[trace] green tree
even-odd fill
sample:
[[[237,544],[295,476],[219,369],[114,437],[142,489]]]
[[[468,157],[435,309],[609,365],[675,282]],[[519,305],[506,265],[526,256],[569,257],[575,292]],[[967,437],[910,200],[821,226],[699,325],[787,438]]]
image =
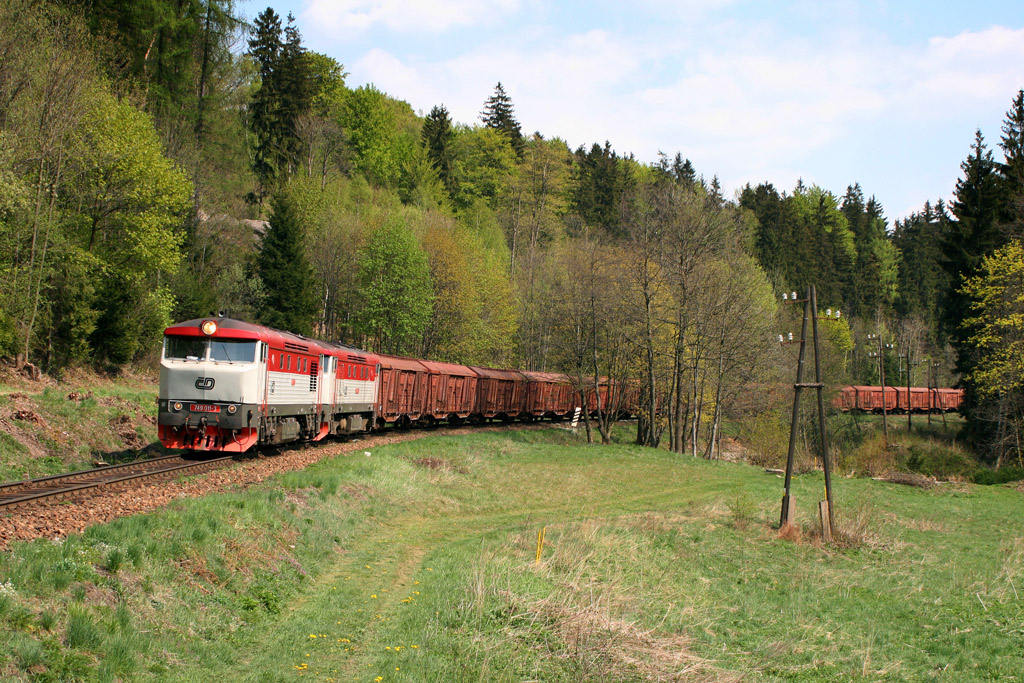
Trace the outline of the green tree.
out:
[[[184,221],[190,209],[191,185],[184,171],[164,155],[150,116],[105,93],[99,95],[95,105],[81,122],[81,155],[71,163],[73,171],[67,192],[75,200],[68,217],[71,251],[66,257],[80,263],[91,264],[91,276],[101,278],[93,308],[100,314],[91,338],[92,345],[99,356],[119,365],[151,350],[164,326],[169,323],[173,297],[167,287],[167,278],[175,272],[180,264]],[[64,277],[71,276],[76,269],[64,268]],[[79,342],[68,340],[70,348]]]
[[[964,374],[969,373],[973,365],[967,341],[970,334],[960,323],[968,317],[971,305],[968,295],[962,288],[963,283],[977,274],[984,258],[995,250],[1002,242],[1002,235],[999,229],[999,216],[1004,196],[1003,187],[991,151],[987,150],[980,129],[971,147],[972,155],[960,165],[964,175],[956,183],[951,211],[956,219],[949,227],[942,244],[943,264],[952,285],[944,300],[944,321],[960,357],[958,364]]]
[[[506,93],[501,83],[498,81],[493,94],[485,101],[484,110],[481,114],[481,119],[486,127],[496,130],[506,137],[517,155],[521,158],[524,150],[525,144],[519,123],[515,117],[511,99]]]
[[[1001,465],[1011,453],[1021,458],[1021,439],[1024,428],[1024,312],[1024,245],[1016,240],[995,251],[982,262],[978,275],[968,280],[962,288],[964,296],[971,301],[972,317],[965,321],[965,328],[971,332],[967,340],[978,352],[969,379],[979,395],[981,410],[976,410],[973,418],[989,424],[986,441],[996,452],[996,464]]]
[[[342,122],[347,134],[355,168],[370,181],[386,187],[392,187],[397,183],[400,173],[400,159],[396,149],[398,130],[394,109],[390,105],[387,96],[371,84],[350,91],[346,99]]]
[[[457,191],[454,203],[459,210],[465,210],[481,199],[494,209],[497,205],[501,194],[515,173],[517,157],[507,138],[493,128],[463,128],[459,130],[455,143],[455,172]]]
[[[359,269],[359,306],[355,316],[355,329],[363,336],[365,344],[377,352],[412,355],[418,352],[424,333],[433,311],[434,292],[431,280],[429,260],[414,236],[401,219],[393,216],[383,225],[375,231],[360,256]]]
[[[434,106],[424,122],[422,132],[422,139],[427,151],[427,155],[431,165],[436,171],[448,194],[453,199],[456,195],[456,188],[454,171],[453,148],[455,136],[448,110],[443,106]]]
[[[265,298],[259,311],[260,322],[275,328],[305,335],[312,334],[313,321],[317,311],[316,289],[312,269],[306,258],[304,250],[304,228],[301,224],[291,198],[284,194],[274,196],[268,227],[256,258],[256,271],[260,278]]]
[[[261,201],[266,192],[292,175],[297,167],[302,150],[299,135],[299,119],[309,112],[315,92],[312,72],[307,60],[306,50],[301,43],[301,35],[293,24],[295,18],[289,15],[287,26],[282,30],[281,19],[270,7],[256,17],[253,35],[249,42],[249,54],[259,69],[260,85],[253,95],[249,111],[249,123],[254,139],[253,168],[261,184],[257,199]]]
[[[999,165],[1000,174],[1004,180],[1006,195],[1006,206],[1003,217],[1004,231],[1016,237],[1024,237],[1024,90],[1019,90],[1004,120],[1000,145],[1005,157],[1005,162]]]
[[[623,221],[625,197],[636,186],[626,161],[618,156],[611,147],[610,142],[606,141],[603,148],[595,142],[587,152],[582,146],[576,150],[571,197],[571,207],[587,225],[599,227],[616,237],[624,235]]]

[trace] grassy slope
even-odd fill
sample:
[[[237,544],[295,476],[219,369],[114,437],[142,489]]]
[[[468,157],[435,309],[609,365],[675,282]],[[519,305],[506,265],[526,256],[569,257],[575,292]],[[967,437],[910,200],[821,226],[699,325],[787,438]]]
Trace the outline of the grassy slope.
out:
[[[1021,493],[1005,487],[943,487],[927,491],[864,480],[837,480],[837,509],[851,527],[867,520],[864,546],[846,551],[823,549],[811,540],[781,540],[770,527],[777,516],[782,481],[746,465],[698,461],[628,446],[586,447],[564,432],[551,431],[433,438],[376,449],[371,457],[343,457],[278,479],[257,490],[182,502],[169,510],[100,527],[62,544],[30,543],[0,558],[0,579],[12,582],[0,600],[7,675],[156,680],[357,680],[364,681],[729,679],[925,679],[940,674],[951,680],[1010,679],[1024,670],[1024,609],[1016,594],[1024,588],[1024,540],[1019,522],[1024,511]],[[798,517],[810,529],[812,504],[821,494],[821,477],[808,474],[795,480]],[[534,565],[537,531],[547,526],[544,560]],[[430,457],[436,469],[415,462]]]
[[[0,377],[0,481],[48,475],[90,465],[97,460],[114,462],[136,458],[144,448],[148,452],[163,450],[156,440],[156,385],[149,379],[137,377],[106,379],[84,372],[59,383],[51,380],[46,383],[24,381],[8,372]],[[17,419],[14,415],[20,411],[35,416],[30,419]]]

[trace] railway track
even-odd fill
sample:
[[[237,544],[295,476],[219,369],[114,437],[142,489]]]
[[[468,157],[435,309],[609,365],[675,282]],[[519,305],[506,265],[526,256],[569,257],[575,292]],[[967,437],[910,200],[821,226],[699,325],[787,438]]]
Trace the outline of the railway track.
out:
[[[61,500],[92,492],[97,489],[131,485],[142,480],[164,478],[199,473],[225,466],[233,461],[233,457],[224,457],[201,461],[188,461],[177,455],[172,455],[62,474],[5,483],[0,483],[0,512],[27,505]]]

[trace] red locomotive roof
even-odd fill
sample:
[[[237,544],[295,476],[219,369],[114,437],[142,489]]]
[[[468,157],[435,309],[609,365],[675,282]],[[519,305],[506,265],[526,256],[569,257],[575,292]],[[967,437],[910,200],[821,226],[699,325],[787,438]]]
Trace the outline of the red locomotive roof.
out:
[[[346,360],[353,357],[370,364],[376,364],[379,360],[377,355],[339,344],[334,344],[234,319],[211,317],[191,320],[173,325],[165,329],[164,335],[240,339],[255,339],[266,343],[273,347],[293,351],[315,354],[333,355]],[[208,321],[216,323],[216,330],[209,336],[202,331],[202,324]]]

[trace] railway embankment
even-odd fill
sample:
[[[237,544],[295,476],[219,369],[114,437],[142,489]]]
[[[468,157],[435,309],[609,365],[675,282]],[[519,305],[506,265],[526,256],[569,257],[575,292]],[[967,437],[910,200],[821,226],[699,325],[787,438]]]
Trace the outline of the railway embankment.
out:
[[[33,381],[6,365],[0,367],[0,481],[43,476],[91,466],[99,462],[113,464],[165,453],[156,438],[156,377],[131,374],[109,377],[86,371],[70,372],[61,381],[45,376]]]
[[[944,483],[926,489],[845,477],[835,483],[841,542],[822,545],[812,515],[823,482],[816,472],[796,477],[797,526],[781,534],[775,527],[782,480],[744,463],[712,462],[624,445],[588,446],[565,429],[534,429],[439,435],[362,449],[197,498],[178,498],[147,514],[126,517],[59,539],[14,543],[0,560],[0,675],[10,680],[318,680],[322,681],[535,680],[628,680],[925,679],[940,671],[958,680],[1009,679],[1024,668],[1018,637],[1024,622],[1024,539],[1008,521],[1024,514],[1024,495],[1010,487]]]

